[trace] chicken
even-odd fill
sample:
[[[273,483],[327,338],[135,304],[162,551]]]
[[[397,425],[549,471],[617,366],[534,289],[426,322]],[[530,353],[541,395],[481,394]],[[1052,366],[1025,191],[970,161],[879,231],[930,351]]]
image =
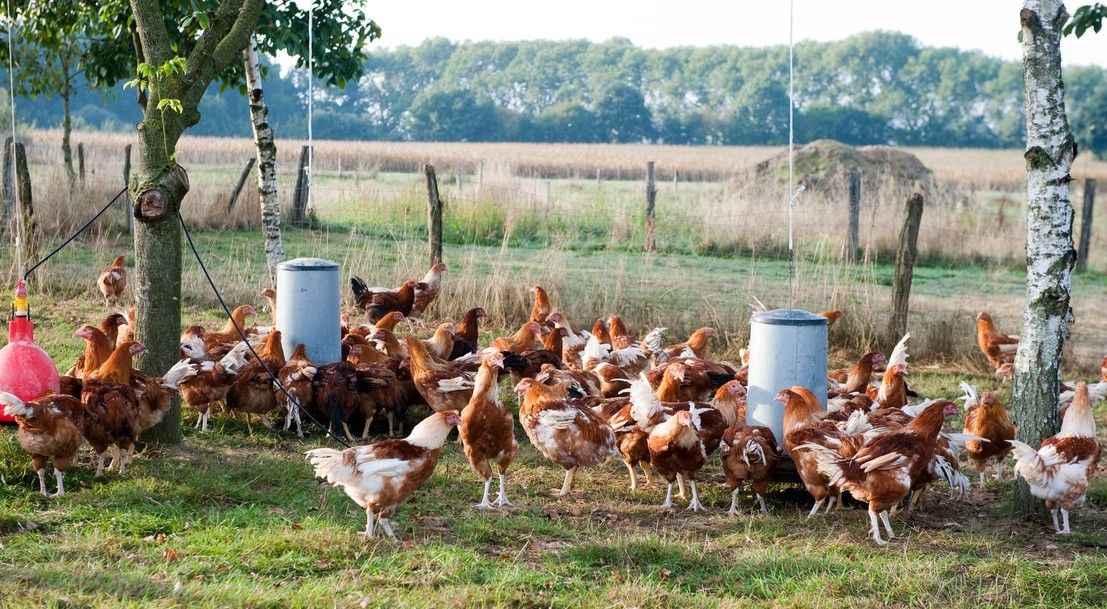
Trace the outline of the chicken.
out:
[[[546,290],[539,285],[533,285],[529,291],[535,294],[535,301],[529,317],[529,321],[545,324],[549,315],[552,311],[550,300]]]
[[[431,356],[421,341],[409,336],[404,337],[409,357],[411,376],[419,393],[434,412],[439,412],[447,410],[461,411],[471,398],[474,384],[471,366],[465,362],[443,362]]]
[[[522,325],[518,331],[511,337],[501,337],[494,340],[491,345],[495,350],[519,354],[525,351],[534,350],[536,337],[540,334],[541,328],[540,324],[528,321]]]
[[[570,369],[583,369],[581,354],[585,347],[591,334],[587,332],[576,333],[561,313],[554,311],[547,316],[547,321],[554,324],[555,328],[564,328],[566,333],[563,339],[562,359]]]
[[[560,369],[556,366],[549,364],[543,364],[538,374],[534,376],[536,380],[548,386],[563,386],[565,393],[569,393],[570,388],[575,387],[583,396],[601,396],[601,386],[602,382],[599,377],[590,372],[577,369]]]
[[[680,358],[661,365],[647,373],[648,382],[655,388],[659,387],[667,368],[674,365],[679,365],[683,370],[683,376],[680,387],[675,399],[681,401],[705,401],[711,399],[719,387],[735,379],[735,371],[729,366],[695,358]]]
[[[1101,363],[1101,381],[1107,383],[1107,357],[1104,357]]]
[[[619,454],[612,428],[594,413],[567,400],[557,398],[549,387],[530,379],[523,379],[515,388],[516,392],[523,395],[519,409],[520,422],[530,441],[545,457],[566,470],[565,480],[558,496],[563,497],[569,494],[576,471],[581,467],[593,466]]]
[[[311,411],[314,403],[313,381],[318,370],[306,355],[306,348],[304,344],[298,344],[285,364],[277,373],[278,380],[284,388],[283,392],[278,386],[274,388],[276,402],[286,409],[284,430],[289,430],[295,421],[297,437],[303,438],[301,411]]]
[[[0,391],[0,403],[5,414],[14,418],[19,428],[18,435],[19,444],[30,456],[39,481],[40,491],[44,496],[65,496],[63,474],[78,452],[82,437],[79,427],[56,406],[55,402],[71,400],[78,403],[72,407],[81,408],[80,402],[69,396],[59,395],[48,396],[39,400],[25,403],[13,394]],[[58,491],[53,495],[48,493],[45,482],[46,464],[48,460],[52,462]]]
[[[981,487],[984,483],[984,474],[988,460],[995,458],[997,467],[996,480],[1001,479],[1003,462],[1011,451],[1010,441],[1016,437],[1016,429],[1004,407],[991,392],[985,391],[980,397],[978,402],[975,398],[976,390],[962,381],[961,386],[966,392],[967,399],[965,405],[967,410],[964,425],[963,432],[983,438],[988,441],[971,440],[966,443],[965,451],[974,464],[979,474]]]
[[[329,431],[337,436],[348,439],[351,435],[348,428],[349,417],[360,408],[358,389],[357,368],[345,359],[334,363],[318,366],[312,382],[313,395],[312,402],[316,411],[329,421]]]
[[[461,413],[462,424],[459,428],[459,436],[462,442],[464,452],[471,466],[484,481],[483,501],[475,506],[482,509],[512,505],[505,495],[506,470],[515,458],[520,447],[514,437],[514,424],[511,411],[498,400],[498,371],[503,365],[503,356],[498,353],[492,353],[484,359],[477,373],[472,397]],[[499,494],[495,501],[489,502],[493,462],[497,465],[499,477]]]
[[[411,280],[405,281],[400,288],[394,291],[386,288],[369,288],[359,277],[351,277],[351,284],[356,305],[369,313],[370,322],[376,322],[388,313],[396,311],[402,313],[405,317],[410,315],[415,300],[416,282]]]
[[[274,326],[276,325],[277,315],[277,294],[275,290],[271,288],[265,288],[258,294],[266,298],[269,308],[269,312]]]
[[[1096,434],[1096,426],[1086,383],[1077,383],[1075,398],[1066,413],[1059,433],[1044,440],[1037,451],[1025,443],[1015,440],[1010,440],[1016,458],[1015,473],[1026,480],[1033,495],[1043,499],[1051,513],[1056,533],[1063,535],[1071,534],[1069,519],[1071,511],[1084,503],[1089,481],[1099,461],[1100,447]],[[1058,511],[1062,517],[1063,528],[1058,521]]]
[[[810,445],[819,445],[832,450],[840,450],[852,446],[853,439],[839,429],[831,422],[823,420],[823,409],[817,397],[805,388],[795,386],[778,392],[774,399],[785,404],[783,423],[783,447],[794,462],[799,475],[809,493],[814,497],[815,503],[808,517],[815,516],[823,504],[827,503],[827,514],[832,510],[839,497],[840,490],[819,467],[819,460],[816,452],[810,449]]]
[[[84,351],[67,374],[76,378],[81,379],[90,373],[98,369],[110,356],[115,347],[115,343],[109,339],[101,329],[90,325],[84,325],[75,332],[74,336],[86,340],[86,347]]]
[[[561,359],[561,339],[566,331],[562,328],[555,328],[546,338],[542,349],[524,351],[520,355],[504,351],[504,367],[510,371],[512,382],[517,383],[524,377],[536,378],[546,365],[558,369],[563,369],[564,365]]]
[[[649,363],[643,350],[637,346],[633,346],[622,349],[614,350],[608,345],[601,342],[597,336],[591,335],[581,353],[581,360],[583,369],[594,372],[602,378],[607,378],[611,380],[633,378]],[[620,376],[613,377],[609,374],[599,371],[604,363],[619,369]]]
[[[125,268],[126,260],[126,255],[117,256],[109,266],[100,272],[97,281],[97,285],[105,301],[105,305],[118,302],[125,292],[127,283],[127,273]]]
[[[453,323],[443,323],[438,326],[432,337],[424,342],[429,352],[437,358],[443,360],[448,360],[452,352],[453,348],[455,330]]]
[[[343,486],[347,495],[366,511],[367,522],[365,531],[361,535],[373,537],[376,520],[390,538],[396,538],[389,523],[397,506],[430,478],[438,462],[442,448],[451,429],[461,423],[461,415],[452,411],[434,413],[416,425],[409,436],[403,439],[391,439],[364,446],[357,446],[341,451],[325,448],[306,451],[307,458],[315,470],[315,475],[335,486]]]
[[[686,349],[691,349],[695,358],[702,359],[706,358],[710,338],[718,338],[719,334],[715,329],[708,327],[701,327],[692,333],[688,340],[685,342],[667,346],[663,350],[666,356],[666,360],[681,357]]]
[[[833,326],[841,317],[845,315],[845,312],[841,310],[832,310],[828,311],[819,313],[820,316],[827,318],[828,322],[828,328]]]
[[[477,307],[468,310],[455,327],[454,344],[448,359],[453,360],[475,352],[479,349],[479,319],[488,316],[483,308]]]
[[[358,406],[366,421],[360,438],[366,439],[372,419],[380,412],[386,412],[389,418],[391,436],[394,423],[394,417],[398,416],[402,419],[404,414],[403,407],[407,405],[406,389],[398,377],[387,365],[380,363],[356,363]]]
[[[980,312],[977,317],[977,344],[982,352],[994,368],[999,368],[1005,363],[1013,363],[1019,340],[1019,336],[1003,334],[997,330],[991,317],[987,312]]]
[[[98,455],[97,476],[102,475],[109,447],[114,445],[117,449],[115,461],[118,465],[120,476],[124,475],[129,453],[137,439],[139,427],[138,414],[138,399],[131,385],[134,355],[146,349],[141,343],[127,342],[115,348],[110,358],[96,370],[89,373],[83,381],[81,400],[84,406],[85,417],[82,428],[83,435]]]
[[[880,535],[880,521],[882,521],[890,539],[894,537],[887,512],[910,494],[919,493],[926,483],[921,481],[933,461],[935,445],[945,417],[958,414],[956,406],[950,401],[937,401],[928,406],[901,430],[879,435],[864,443],[853,457],[844,457],[837,451],[820,444],[803,444],[802,448],[811,449],[818,460],[818,470],[828,478],[830,484],[849,491],[856,499],[868,503],[872,537],[879,546],[888,544]]]
[[[634,346],[638,346],[640,342],[638,338],[630,335],[624,323],[618,315],[613,314],[608,317],[607,324],[607,329],[610,339],[610,344],[614,350],[619,350]]]
[[[183,400],[197,411],[198,415],[195,427],[206,433],[208,429],[211,404],[225,400],[228,391],[236,376],[237,372],[245,363],[243,353],[246,349],[246,343],[240,343],[223,358],[218,361],[203,358],[187,357],[178,362],[177,366],[187,366],[191,368],[191,374],[186,375],[178,387]]]
[[[115,342],[115,346],[118,346],[123,343],[133,341],[135,340],[135,329],[136,325],[135,321],[136,317],[136,309],[132,307],[128,312],[127,317],[127,321],[125,325],[119,327]]]
[[[409,320],[421,320],[428,307],[436,300],[441,288],[441,274],[447,270],[447,264],[440,262],[433,265],[422,280],[416,284],[413,302],[409,311],[405,314]]]
[[[281,341],[281,331],[274,330],[266,338],[265,344],[258,353],[259,359],[250,361],[239,370],[226,396],[227,408],[233,412],[245,412],[249,427],[249,414],[257,414],[266,428],[273,429],[266,415],[277,407],[277,402],[274,393],[273,377],[282,369],[286,362]]]
[[[144,431],[160,423],[172,405],[172,400],[178,392],[180,382],[192,372],[183,368],[175,366],[168,371],[164,377],[156,377],[145,374],[138,370],[132,371],[132,379],[131,384],[137,398],[138,413],[136,434],[140,434]]]
[[[706,452],[699,435],[699,423],[697,410],[693,407],[689,410],[677,412],[668,420],[659,424],[650,432],[647,440],[651,467],[667,480],[668,484],[665,502],[661,506],[664,511],[672,508],[672,489],[679,476],[689,481],[692,493],[688,509],[697,511],[704,508],[699,499],[696,483],[696,477],[706,461]]]
[[[241,305],[233,310],[231,316],[219,332],[205,331],[202,336],[205,350],[221,358],[235,344],[239,342],[247,331],[247,319],[258,314],[252,305]],[[182,343],[187,341],[182,335]]]
[[[884,374],[879,388],[869,387],[867,390],[870,397],[883,409],[899,409],[907,404],[907,389],[903,378],[906,372],[906,366],[902,364],[893,364],[888,367]]]
[[[732,490],[732,502],[728,514],[739,515],[737,507],[738,495],[743,485],[748,483],[754,491],[759,502],[762,514],[768,514],[764,496],[773,477],[780,457],[775,436],[769,428],[761,426],[747,426],[744,418],[729,428],[724,433],[719,449],[722,455],[723,470],[728,484]]]
[[[850,369],[833,370],[828,372],[828,378],[839,384],[836,392],[840,394],[863,393],[872,381],[873,370],[875,365],[886,361],[885,356],[879,352],[871,352],[864,355]]]

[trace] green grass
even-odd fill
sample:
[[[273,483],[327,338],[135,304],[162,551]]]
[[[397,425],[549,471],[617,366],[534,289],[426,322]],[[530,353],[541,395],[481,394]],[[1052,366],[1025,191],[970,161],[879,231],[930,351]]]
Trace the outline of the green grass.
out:
[[[883,550],[866,539],[868,520],[863,510],[851,507],[829,517],[806,519],[809,497],[794,487],[777,487],[769,494],[770,516],[755,515],[748,492],[741,498],[744,516],[725,516],[729,498],[716,462],[707,466],[702,487],[709,513],[661,513],[662,487],[629,493],[621,463],[583,472],[571,497],[558,501],[553,494],[563,475],[525,442],[509,477],[509,495],[518,507],[485,513],[469,507],[479,499],[480,485],[455,444],[447,446],[435,475],[396,513],[395,528],[402,541],[364,540],[354,534],[364,526],[364,514],[341,492],[317,481],[300,453],[322,443],[318,435],[302,441],[265,432],[249,437],[242,426],[217,416],[216,430],[206,435],[187,430],[183,446],[140,454],[124,480],[112,472],[95,479],[88,454],[67,474],[68,497],[48,500],[34,493],[37,482],[10,429],[0,430],[0,564],[7,573],[0,583],[4,607],[209,606],[289,607],[638,606],[664,607],[847,606],[1095,606],[1101,602],[1107,534],[1107,486],[1097,480],[1086,507],[1075,515],[1072,539],[1055,539],[1042,524],[1008,518],[1003,503],[1011,482],[990,482],[985,490],[976,489],[967,503],[936,501],[937,490],[920,514],[892,518],[899,539]]]

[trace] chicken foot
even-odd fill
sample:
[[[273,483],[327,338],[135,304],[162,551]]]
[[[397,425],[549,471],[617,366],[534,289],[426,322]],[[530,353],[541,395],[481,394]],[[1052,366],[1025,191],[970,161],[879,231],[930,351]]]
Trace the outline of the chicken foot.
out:
[[[699,500],[696,482],[694,479],[688,480],[691,488],[692,498],[687,509],[690,509],[695,512],[706,509]]]
[[[817,499],[813,507],[809,513],[807,518],[811,518],[817,515],[824,501],[826,501],[826,497]]]
[[[1070,535],[1071,531],[1069,523],[1069,511],[1062,508],[1057,508],[1050,510],[1053,520],[1056,534],[1061,535]],[[1064,525],[1062,529],[1058,522],[1058,512],[1060,512],[1062,517]]]
[[[633,464],[629,461],[624,461],[625,464],[629,472],[630,480],[630,490],[634,491],[638,489],[637,477],[637,473],[635,469]]]
[[[490,475],[485,481],[484,488],[484,492],[482,501],[478,504],[474,505],[475,508],[482,509],[489,509],[493,507],[489,500],[490,488],[493,480]]]
[[[505,489],[506,476],[502,472],[499,476],[499,492],[497,498],[492,502],[492,506],[501,507],[513,506],[506,496]]]
[[[63,473],[55,467],[54,473],[57,483],[57,492],[51,496],[56,497],[60,497],[65,495],[63,480]]]
[[[887,545],[888,542],[883,539],[880,534],[880,520],[884,521],[889,534],[889,538],[893,537],[890,526],[888,522],[887,510],[880,512],[879,516],[874,510],[870,509],[868,512],[871,520],[871,528],[870,533],[876,543],[882,546]]]
[[[672,509],[672,492],[674,483],[670,482],[667,487],[666,499],[665,500],[661,507],[662,510],[668,510]]]
[[[728,512],[729,515],[735,516],[740,515],[738,508],[738,498],[740,491],[740,487],[736,487],[732,492],[732,503]]]
[[[366,512],[367,522],[365,530],[358,532],[358,536],[369,538],[374,537],[374,528],[375,522],[374,515],[371,508],[366,508]]]

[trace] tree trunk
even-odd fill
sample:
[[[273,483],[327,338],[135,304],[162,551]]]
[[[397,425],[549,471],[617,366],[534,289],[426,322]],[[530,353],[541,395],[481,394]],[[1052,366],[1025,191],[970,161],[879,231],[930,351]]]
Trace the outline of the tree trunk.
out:
[[[1074,214],[1069,197],[1070,168],[1075,154],[1075,143],[1068,127],[1063,100],[1060,40],[1067,14],[1060,0],[1027,0],[1021,12],[1025,109],[1027,129],[1027,294],[1021,339],[1015,361],[1012,398],[1012,413],[1021,440],[1035,447],[1058,430],[1058,404],[1060,360],[1065,339],[1069,337],[1071,276],[1075,257],[1072,236]],[[1023,513],[1044,514],[1042,501],[1031,496],[1024,480],[1018,479],[1012,501],[1014,510]]]
[[[73,166],[71,142],[72,123],[70,110],[71,92],[68,57],[62,52],[60,61],[63,72],[61,97],[63,101],[63,121],[62,125],[63,131],[62,149],[69,185],[71,191],[75,190],[77,175]]]
[[[181,272],[181,232],[178,215],[182,199],[189,189],[187,174],[174,160],[176,144],[185,129],[199,122],[199,103],[211,82],[224,70],[240,58],[256,26],[263,0],[220,0],[207,28],[189,51],[183,73],[173,70],[151,83],[145,100],[143,121],[138,125],[139,138],[138,161],[131,188],[136,221],[134,238],[135,254],[136,340],[143,342],[148,349],[135,361],[138,368],[150,374],[162,374],[179,360]],[[178,56],[171,45],[161,4],[155,0],[130,0],[135,26],[136,56],[159,72]],[[175,401],[161,423],[143,433],[142,440],[168,444],[180,443],[181,437],[181,412],[179,400]],[[161,99],[177,99],[181,110],[157,108]]]
[[[271,280],[275,286],[277,265],[286,259],[282,241],[280,222],[280,205],[276,174],[276,150],[274,134],[268,120],[268,108],[264,100],[258,59],[256,39],[252,37],[244,53],[249,104],[257,158],[257,179],[266,256]]]

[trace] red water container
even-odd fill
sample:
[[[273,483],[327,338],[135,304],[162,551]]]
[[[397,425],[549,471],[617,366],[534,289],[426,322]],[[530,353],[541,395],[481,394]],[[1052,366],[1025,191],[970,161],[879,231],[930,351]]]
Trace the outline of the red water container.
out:
[[[33,324],[30,319],[24,284],[21,279],[18,284],[9,327],[9,342],[0,351],[0,391],[11,393],[23,401],[34,401],[48,391],[59,392],[59,377],[56,366],[48,354],[34,343]],[[14,422],[13,418],[0,411],[0,422]]]

